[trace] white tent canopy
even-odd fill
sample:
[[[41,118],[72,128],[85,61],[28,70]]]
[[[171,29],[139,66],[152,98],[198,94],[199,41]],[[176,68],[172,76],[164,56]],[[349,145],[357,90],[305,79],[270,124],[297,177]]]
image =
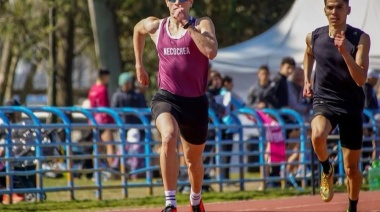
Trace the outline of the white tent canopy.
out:
[[[296,0],[290,11],[282,20],[267,31],[260,35],[249,40],[236,45],[220,49],[217,56],[212,63],[213,67],[222,73],[234,77],[236,90],[241,95],[245,97],[246,92],[256,79],[254,74],[261,65],[265,64],[269,66],[272,73],[277,72],[282,58],[286,56],[291,56],[295,58],[297,64],[301,65],[303,60],[306,45],[305,42],[306,35],[317,28],[328,24],[327,19],[324,14],[324,0]],[[370,67],[380,70],[380,0],[351,0],[350,4],[352,11],[348,18],[348,24],[363,30],[371,36]]]

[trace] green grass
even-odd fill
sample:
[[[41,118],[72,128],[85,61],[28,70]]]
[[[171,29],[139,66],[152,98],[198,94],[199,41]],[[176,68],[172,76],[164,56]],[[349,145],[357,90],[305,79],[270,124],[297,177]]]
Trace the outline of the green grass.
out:
[[[104,200],[100,201],[96,201],[94,190],[75,191],[76,200],[72,201],[69,201],[68,192],[51,192],[47,194],[48,198],[44,203],[22,203],[6,206],[7,205],[0,206],[0,211],[10,211],[14,212],[27,211],[68,211],[72,212],[79,211],[101,211],[104,209],[121,208],[125,209],[129,208],[152,207],[162,206],[164,201],[162,197],[163,189],[162,187],[154,187],[154,196],[149,196],[146,188],[132,188],[128,189],[130,198],[122,200],[121,189],[112,189],[104,190],[103,194]],[[225,187],[223,193],[215,192],[211,192],[202,194],[203,198],[208,200],[206,202],[220,202],[241,200],[264,199],[269,199],[312,194],[311,193],[311,188],[301,192],[291,188],[282,190],[280,189],[272,189],[264,191],[257,191],[258,183],[246,183],[246,191],[238,191],[239,187],[233,186]],[[44,187],[62,186],[67,184],[66,179],[44,179]],[[188,204],[188,195],[180,194],[177,197],[178,204],[184,205]],[[75,185],[85,186],[95,184],[89,180],[75,179]],[[106,185],[115,185],[120,184],[120,181],[109,181],[104,183]],[[336,192],[344,192],[346,188],[341,186],[336,188]],[[257,177],[257,174],[252,174],[246,177]],[[364,186],[363,190],[368,190],[368,186]],[[217,190],[217,185],[212,187]]]

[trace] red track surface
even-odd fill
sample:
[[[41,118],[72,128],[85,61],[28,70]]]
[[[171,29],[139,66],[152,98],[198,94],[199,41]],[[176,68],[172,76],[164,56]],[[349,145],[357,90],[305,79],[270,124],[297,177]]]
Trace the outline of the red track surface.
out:
[[[296,211],[307,211],[311,212],[322,211],[327,211],[331,212],[336,211],[345,212],[347,208],[348,202],[347,194],[341,193],[335,194],[334,198],[331,202],[327,203],[322,202],[319,196],[303,196],[297,197],[266,200],[259,200],[241,201],[205,204],[206,212],[215,212],[246,211],[285,211],[289,212]],[[360,199],[358,206],[358,212],[380,212],[380,190],[375,192],[361,192]],[[127,209],[123,210],[119,209],[115,210],[108,210],[114,212],[158,212],[162,210],[162,208],[147,208],[143,209]],[[190,210],[189,206],[181,206],[177,208],[179,212],[186,212]]]

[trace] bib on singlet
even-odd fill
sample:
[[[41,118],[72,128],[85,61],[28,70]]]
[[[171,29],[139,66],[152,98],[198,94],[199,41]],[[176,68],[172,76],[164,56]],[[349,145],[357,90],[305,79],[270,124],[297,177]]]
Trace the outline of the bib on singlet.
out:
[[[175,38],[170,35],[168,28],[169,18],[165,18],[160,24],[159,33],[157,40],[157,48],[159,60],[158,83],[159,88],[179,96],[188,97],[198,97],[205,94],[208,77],[208,67],[209,61],[207,57],[202,54],[187,31],[181,38]]]

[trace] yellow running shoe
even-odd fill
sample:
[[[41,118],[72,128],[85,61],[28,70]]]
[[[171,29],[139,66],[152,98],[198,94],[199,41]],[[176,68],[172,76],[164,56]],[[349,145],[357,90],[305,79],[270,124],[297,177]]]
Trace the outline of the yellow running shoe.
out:
[[[322,172],[320,188],[320,194],[324,202],[327,202],[331,201],[334,195],[334,189],[333,185],[334,177],[334,170],[333,166],[330,166],[330,173],[326,175],[324,172]]]

